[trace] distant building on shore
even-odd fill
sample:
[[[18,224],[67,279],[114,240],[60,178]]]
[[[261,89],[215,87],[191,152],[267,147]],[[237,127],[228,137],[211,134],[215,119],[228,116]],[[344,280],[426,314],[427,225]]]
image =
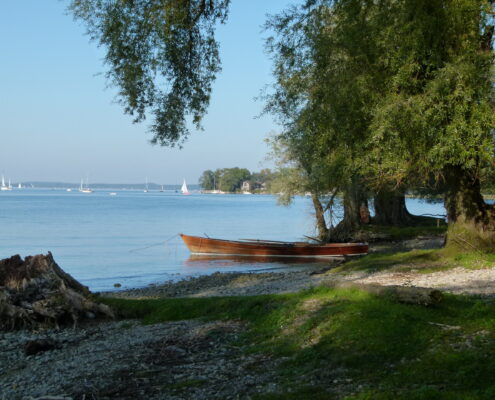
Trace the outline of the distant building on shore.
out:
[[[245,192],[249,192],[251,189],[251,185],[249,181],[243,181],[241,187],[241,191]]]

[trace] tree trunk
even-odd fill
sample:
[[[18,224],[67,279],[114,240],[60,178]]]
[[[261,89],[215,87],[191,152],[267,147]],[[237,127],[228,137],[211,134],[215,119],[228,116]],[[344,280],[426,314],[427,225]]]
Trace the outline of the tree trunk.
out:
[[[403,192],[383,189],[378,192],[374,197],[374,203],[375,215],[372,220],[373,223],[378,225],[397,226],[409,226],[415,224],[416,222],[415,216],[409,213],[406,206],[405,196]]]
[[[329,230],[328,237],[328,241],[343,242],[352,240],[354,234],[361,226],[369,223],[369,211],[367,195],[363,185],[355,179],[344,191],[343,202],[344,216],[337,226]]]
[[[318,237],[323,240],[328,236],[328,230],[324,214],[324,209],[321,203],[317,194],[312,193],[311,195],[314,208],[315,212],[316,221],[316,225],[318,232]]]
[[[452,166],[443,170],[447,188],[445,194],[445,205],[447,212],[448,223],[447,246],[451,246],[460,247],[466,250],[480,249],[493,251],[495,248],[495,222],[494,207],[485,203],[481,193],[481,184],[479,178],[458,166]]]
[[[428,216],[421,216],[410,214],[407,208],[405,195],[403,191],[399,190],[392,190],[382,189],[375,194],[374,199],[374,203],[375,215],[372,219],[372,223],[378,225],[403,227],[408,226],[438,226],[441,224],[445,224],[443,218],[440,218]]]
[[[481,184],[479,178],[469,176],[469,174],[460,167],[451,167],[445,170],[445,178],[447,186],[445,197],[445,205],[447,212],[448,223],[467,222],[484,225],[488,224],[488,208],[481,194]]]

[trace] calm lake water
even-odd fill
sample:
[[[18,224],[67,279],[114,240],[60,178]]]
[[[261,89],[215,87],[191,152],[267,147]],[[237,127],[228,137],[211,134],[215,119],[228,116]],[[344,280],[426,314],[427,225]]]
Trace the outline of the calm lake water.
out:
[[[265,262],[254,262],[248,258],[243,260],[217,259],[196,259],[191,256],[177,233],[183,233],[230,239],[253,238],[291,241],[304,239],[304,235],[314,235],[314,221],[310,199],[297,197],[290,207],[277,206],[275,197],[266,195],[209,195],[195,194],[188,196],[170,192],[117,191],[117,195],[110,196],[108,191],[97,191],[91,194],[58,190],[23,189],[0,193],[0,259],[16,254],[23,256],[52,252],[57,263],[66,271],[94,291],[112,290],[114,283],[121,283],[123,288],[144,286],[153,283],[222,271],[258,271],[277,268],[299,268],[297,263]],[[444,214],[443,204],[430,204],[414,199],[407,199],[409,211],[415,214]]]

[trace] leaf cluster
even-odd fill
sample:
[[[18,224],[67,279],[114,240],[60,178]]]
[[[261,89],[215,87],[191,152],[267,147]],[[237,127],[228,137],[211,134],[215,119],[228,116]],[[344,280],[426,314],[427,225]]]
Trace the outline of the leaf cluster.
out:
[[[459,166],[477,179],[482,178],[493,165],[494,157],[493,129],[495,125],[493,79],[492,73],[493,57],[492,44],[486,45],[486,35],[492,28],[487,25],[490,19],[485,11],[489,5],[485,0],[416,0],[415,1],[389,2],[388,8],[394,11],[380,43],[382,55],[378,61],[383,67],[388,66],[390,73],[385,82],[386,90],[383,97],[374,108],[369,140],[366,144],[370,151],[368,159],[380,176],[400,182],[404,180],[425,184],[433,177],[436,183],[441,183],[443,171],[450,166]],[[394,41],[387,40],[393,33]],[[401,46],[393,46],[394,42]]]
[[[149,113],[154,117],[150,129],[153,135],[152,142],[168,146],[181,145],[190,133],[187,124],[189,116],[196,128],[200,129],[202,120],[209,104],[212,84],[220,68],[218,45],[214,35],[217,22],[222,23],[226,21],[230,0],[72,0],[69,9],[75,18],[84,22],[90,38],[106,49],[105,62],[109,68],[106,75],[110,83],[119,89],[118,98],[126,113],[134,117],[134,122],[143,121]]]
[[[384,186],[423,187],[442,184],[442,171],[451,166],[459,166],[478,179],[491,173],[494,163],[493,130],[495,126],[494,99],[491,1],[482,0],[385,0],[379,1],[353,0],[308,0],[303,4],[271,18],[266,27],[275,33],[267,42],[267,47],[273,58],[276,84],[268,97],[266,111],[274,114],[283,122],[284,129],[278,138],[287,149],[286,157],[310,176],[313,171],[325,169],[335,187],[345,187],[353,177],[359,176],[367,185],[377,189]]]

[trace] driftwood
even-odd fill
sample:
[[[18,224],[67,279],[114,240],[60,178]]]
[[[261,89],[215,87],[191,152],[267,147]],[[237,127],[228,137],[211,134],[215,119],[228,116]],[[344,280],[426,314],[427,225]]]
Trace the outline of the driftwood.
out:
[[[367,284],[352,282],[344,282],[336,285],[334,287],[345,288],[353,288],[362,290],[376,295],[388,297],[394,300],[402,303],[429,306],[440,303],[443,299],[443,295],[441,291],[435,289],[419,287],[397,286],[398,285],[390,286],[384,286],[376,284]]]
[[[51,253],[47,255],[39,255],[26,257],[24,261],[18,254],[0,261],[0,330],[9,330],[21,328],[59,327],[68,323],[75,325],[80,320],[85,318],[106,317],[113,318],[113,313],[108,306],[94,302],[90,297],[90,291],[71,276],[63,271],[55,262]]]

